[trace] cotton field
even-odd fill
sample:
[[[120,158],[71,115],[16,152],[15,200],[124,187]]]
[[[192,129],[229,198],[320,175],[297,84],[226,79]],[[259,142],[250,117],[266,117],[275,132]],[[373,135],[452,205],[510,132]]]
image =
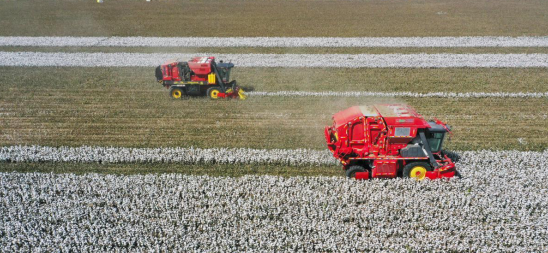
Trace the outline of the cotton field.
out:
[[[195,148],[183,148],[179,147],[171,148],[139,148],[93,147],[88,146],[76,147],[19,146],[0,147],[0,162],[62,162],[85,163],[171,163],[194,164],[233,164],[240,165],[244,164],[267,165],[308,166],[333,165],[339,164],[328,150],[294,149],[270,149],[230,148],[211,148],[207,149]],[[461,154],[451,151],[443,151],[455,162],[461,159]],[[483,151],[479,152],[469,151],[464,154],[472,156],[483,153]],[[499,155],[506,155],[507,151],[499,151]]]
[[[176,59],[187,60],[197,56],[214,56],[219,59],[230,61],[239,67],[307,67],[366,68],[456,68],[461,67],[484,68],[514,68],[537,67],[548,67],[548,54],[449,54],[445,53],[437,54],[401,54],[397,53],[393,54],[252,54],[218,54],[208,53],[180,54],[158,53],[68,53],[58,52],[53,53],[43,52],[0,52],[0,66],[53,66],[76,67],[129,67],[133,66],[144,67],[154,67],[170,59]]]
[[[53,46],[64,47],[68,46],[87,47],[101,46],[114,47],[416,47],[420,48],[425,47],[548,47],[548,36],[526,36],[514,37],[474,36],[452,37],[355,37],[351,38],[337,37],[174,37],[170,38],[162,37],[25,37],[12,36],[8,37],[0,37],[0,46]]]
[[[321,151],[306,149],[274,149],[270,150],[264,149],[236,148],[183,148],[179,147],[169,148],[132,148],[110,147],[92,147],[88,146],[76,147],[19,146],[0,147],[0,162],[69,162],[92,163],[172,163],[195,164],[251,164],[300,166],[333,165],[337,162],[328,150]]]
[[[548,40],[546,12],[548,1],[528,0],[424,1],[189,1],[54,1],[4,1],[0,6],[0,179],[0,252],[548,252],[548,81]],[[455,177],[434,180],[406,178],[356,180],[347,178],[340,162],[327,148],[323,134],[316,131],[331,122],[341,125],[362,115],[374,119],[362,125],[348,123],[345,132],[330,133],[340,142],[348,142],[337,150],[344,156],[352,149],[361,154],[367,150],[388,173],[395,165],[378,148],[400,152],[401,158],[416,162],[421,151],[453,148],[462,150],[442,150],[456,165]],[[451,144],[442,146],[446,125],[433,123],[427,132],[405,107],[367,108],[331,115],[350,106],[374,103],[407,104],[429,118],[447,120],[455,132]],[[236,78],[250,99],[222,99],[225,87],[232,87]],[[396,173],[423,177],[428,164],[416,163]],[[216,57],[216,64],[205,61],[187,63],[194,57]],[[176,66],[157,69],[160,64],[177,61]],[[207,91],[208,97],[186,97]]]
[[[519,252],[528,251],[545,252],[548,248],[548,170],[548,155],[544,152],[484,152],[464,152],[458,167],[463,175],[462,179],[417,181],[401,179],[358,181],[337,177],[303,177],[247,176],[239,178],[221,178],[172,174],[120,176],[113,175],[83,174],[0,173],[0,211],[3,215],[0,221],[0,251],[179,251],[325,251],[374,250],[397,251],[444,251]]]

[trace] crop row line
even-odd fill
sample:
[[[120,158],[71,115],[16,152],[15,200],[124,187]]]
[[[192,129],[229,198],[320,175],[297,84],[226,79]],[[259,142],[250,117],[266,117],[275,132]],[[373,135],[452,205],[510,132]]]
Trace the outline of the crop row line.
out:
[[[64,146],[60,147],[36,146],[5,146],[0,148],[0,161],[5,162],[67,162],[90,163],[172,163],[195,164],[252,164],[275,165],[305,166],[334,165],[338,163],[328,150],[294,149],[270,149],[232,148],[191,148],[176,147],[148,148],[104,147],[91,146],[71,147]],[[463,157],[493,151],[467,151]],[[506,156],[508,152],[519,152],[517,151],[496,151],[497,155]],[[548,151],[540,152],[528,152],[522,152],[548,155]]]
[[[6,146],[0,148],[0,161],[5,162],[69,162],[92,163],[172,163],[195,164],[243,164],[286,165],[296,166],[301,165],[309,166],[332,165],[338,163],[326,149],[322,151],[306,149],[274,149],[270,150],[264,149],[236,148],[186,148],[178,147],[154,148],[97,147],[84,146],[78,147],[20,146]]]
[[[265,92],[252,91],[247,93],[247,95],[261,97],[423,97],[432,98],[430,97],[439,98],[544,98],[548,97],[548,92],[519,92],[515,93],[507,92],[465,92],[461,93],[451,92],[432,92],[428,93],[410,92],[377,92],[355,91],[338,92],[334,91],[325,91],[321,92],[307,91],[287,91]]]
[[[95,67],[132,67],[136,66],[147,67],[156,66],[166,61],[178,59],[185,61],[196,56],[215,56],[219,59],[231,61],[238,67],[326,67],[349,68],[441,68],[464,67],[477,68],[481,67],[494,68],[548,67],[548,54],[212,54],[208,53],[186,54],[151,53],[71,53],[19,52],[0,52],[0,66],[40,66]]]

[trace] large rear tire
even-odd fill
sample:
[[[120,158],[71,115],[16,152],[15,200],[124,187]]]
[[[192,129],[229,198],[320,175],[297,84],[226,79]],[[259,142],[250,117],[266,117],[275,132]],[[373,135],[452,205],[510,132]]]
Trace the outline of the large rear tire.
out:
[[[424,162],[413,162],[406,165],[403,170],[403,177],[406,178],[414,178],[418,180],[422,180],[427,177],[426,176],[426,172],[431,170],[431,166],[428,163]]]
[[[346,170],[346,174],[347,178],[355,178],[356,172],[365,172],[365,171],[364,167],[356,165],[352,166],[351,166]]]
[[[207,95],[212,99],[219,99],[218,94],[221,93],[219,88],[217,87],[212,87],[207,90]]]
[[[183,89],[176,87],[171,87],[169,91],[170,96],[175,99],[181,99],[183,97],[184,93]]]

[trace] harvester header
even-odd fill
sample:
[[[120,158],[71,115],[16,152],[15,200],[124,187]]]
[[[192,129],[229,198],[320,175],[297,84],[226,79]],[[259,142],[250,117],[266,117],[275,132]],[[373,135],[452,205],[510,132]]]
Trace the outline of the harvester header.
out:
[[[433,179],[444,177],[453,177],[455,173],[455,165],[451,160],[442,150],[444,138],[451,128],[440,121],[427,121],[410,106],[399,104],[381,104],[377,105],[354,106],[333,115],[333,125],[325,127],[325,136],[328,148],[341,163],[348,177],[365,178],[387,178],[399,176],[423,179],[427,177]]]

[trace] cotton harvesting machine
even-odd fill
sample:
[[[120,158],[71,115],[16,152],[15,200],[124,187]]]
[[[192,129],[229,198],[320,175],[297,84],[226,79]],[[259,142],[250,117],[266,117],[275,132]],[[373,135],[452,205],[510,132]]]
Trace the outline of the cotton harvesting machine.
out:
[[[434,121],[427,121],[410,106],[399,104],[382,104],[378,105],[354,106],[333,115],[333,125],[325,127],[325,136],[328,148],[342,164],[347,177],[359,179],[405,177],[421,180],[425,178],[435,179],[440,178],[452,178],[457,172],[454,163],[442,149],[443,142],[446,134],[450,132],[450,126],[438,120]]]
[[[155,71],[155,75],[158,82],[168,89],[171,97],[178,99],[188,96],[208,96],[212,99],[225,98],[236,98],[245,99],[246,95],[243,89],[237,85],[235,80],[230,81],[230,73],[235,64],[231,63],[215,62],[215,57],[196,57],[187,62],[169,61],[157,67]]]

